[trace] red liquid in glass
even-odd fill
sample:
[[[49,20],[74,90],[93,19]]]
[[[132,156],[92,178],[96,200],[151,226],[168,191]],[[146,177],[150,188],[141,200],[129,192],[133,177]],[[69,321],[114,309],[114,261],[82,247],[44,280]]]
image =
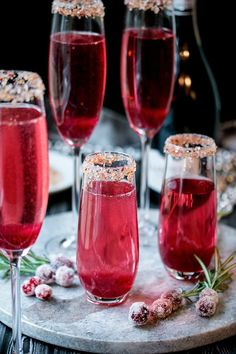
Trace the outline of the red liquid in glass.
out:
[[[111,299],[125,295],[131,288],[134,282],[137,269],[139,255],[137,218],[136,205],[136,193],[133,185],[123,182],[100,182],[95,182],[87,189],[82,191],[79,227],[78,234],[78,244],[77,261],[78,273],[82,284],[86,290],[94,296]]]
[[[103,102],[105,89],[106,71],[106,55],[105,40],[104,36],[93,33],[85,32],[65,32],[61,33],[56,33],[51,36],[50,43],[49,66],[49,84],[50,100],[53,114],[59,133],[66,142],[72,146],[79,147],[86,143],[98,121]]]
[[[197,272],[201,271],[201,267],[194,257],[196,255],[208,266],[212,257],[216,243],[216,190],[213,182],[206,179],[183,179],[175,178],[166,180],[161,199],[159,230],[159,245],[161,257],[165,265],[171,269],[183,272]]]
[[[174,81],[174,61],[175,41],[173,33],[166,29],[129,29],[123,33],[121,61],[121,77],[122,95],[125,108],[131,126],[134,131],[141,135],[144,133],[151,138],[159,131],[168,112],[170,107]]]
[[[48,161],[47,130],[45,118],[39,110],[30,106],[24,105],[13,107],[0,105],[0,139],[1,143],[0,158],[0,248],[6,250],[22,250],[28,248],[35,242],[40,230],[46,211],[48,196]]]

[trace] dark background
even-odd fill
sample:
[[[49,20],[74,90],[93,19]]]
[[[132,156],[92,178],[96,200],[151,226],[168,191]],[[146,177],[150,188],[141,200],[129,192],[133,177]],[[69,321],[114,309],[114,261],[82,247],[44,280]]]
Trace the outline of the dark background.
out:
[[[35,71],[40,73],[47,87],[47,72],[48,46],[51,23],[51,0],[45,0],[38,2],[25,0],[23,1],[1,1],[0,35],[1,50],[0,51],[0,69],[21,69]],[[235,94],[236,70],[235,66],[236,60],[236,56],[233,52],[236,50],[235,38],[234,11],[228,7],[228,3],[217,0],[198,0],[198,21],[204,50],[217,82],[220,94],[222,105],[221,121],[236,119],[234,98]],[[124,11],[123,0],[104,0],[106,10],[105,23],[107,43],[108,67],[107,83],[105,101],[104,105],[118,112],[124,113],[120,93],[119,72],[120,50],[121,33],[123,25]]]

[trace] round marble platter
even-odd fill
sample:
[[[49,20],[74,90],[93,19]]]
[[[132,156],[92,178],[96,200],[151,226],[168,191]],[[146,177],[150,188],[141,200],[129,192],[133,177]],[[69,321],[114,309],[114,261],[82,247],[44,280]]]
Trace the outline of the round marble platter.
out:
[[[72,288],[63,288],[53,284],[53,299],[48,302],[43,302],[34,297],[22,297],[22,329],[24,334],[42,341],[67,348],[95,353],[139,354],[164,353],[184,350],[212,343],[236,334],[236,303],[235,299],[236,287],[236,281],[232,282],[229,289],[223,294],[215,316],[210,319],[201,318],[194,312],[194,305],[187,305],[167,319],[156,324],[142,327],[135,327],[128,320],[128,313],[130,305],[136,301],[143,301],[150,303],[160,295],[164,290],[176,287],[190,288],[191,284],[177,281],[168,276],[161,263],[157,248],[156,239],[152,238],[147,245],[140,247],[140,259],[139,268],[135,284],[126,302],[118,306],[110,307],[95,305],[87,302],[84,291],[78,280]],[[45,254],[45,246],[51,238],[57,235],[69,233],[71,222],[71,213],[64,213],[46,218],[40,235],[34,249],[37,254]],[[0,279],[0,321],[11,327],[10,281]],[[224,258],[236,249],[236,230],[226,226],[220,225],[218,244],[221,253]],[[153,220],[157,222],[157,211],[153,211]],[[141,240],[141,244],[148,243]]]

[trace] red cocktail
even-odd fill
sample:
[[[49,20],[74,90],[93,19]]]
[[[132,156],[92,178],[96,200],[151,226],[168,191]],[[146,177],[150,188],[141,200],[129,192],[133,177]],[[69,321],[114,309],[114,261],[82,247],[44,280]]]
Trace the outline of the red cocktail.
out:
[[[118,181],[111,171],[117,168],[112,166],[113,162],[105,167],[99,164],[99,167],[93,166],[94,169],[89,172],[84,169],[84,180],[81,198],[78,237],[77,264],[79,277],[83,286],[86,290],[90,301],[98,303],[118,303],[124,300],[133,285],[137,269],[139,253],[138,248],[138,238],[137,217],[136,194],[134,179],[127,180],[126,172],[122,170],[124,165],[118,168],[118,172],[122,178]],[[120,154],[114,154],[115,158],[122,158],[121,164],[133,162],[131,160],[127,160],[127,156]],[[111,169],[106,178],[103,176],[102,169]],[[106,158],[106,155],[99,155]],[[115,166],[118,160],[114,161]],[[87,177],[87,173],[92,175]],[[93,157],[98,155],[94,154]]]
[[[48,252],[63,252],[65,251],[75,253],[75,240],[76,236],[80,193],[81,175],[80,171],[81,159],[81,149],[90,137],[99,120],[102,108],[105,90],[106,78],[106,50],[104,24],[104,7],[101,0],[95,0],[71,3],[67,1],[58,1],[54,0],[52,6],[52,10],[53,14],[51,32],[49,54],[49,95],[52,112],[57,129],[60,135],[63,139],[72,149],[74,156],[74,179],[72,191],[72,211],[73,217],[71,234],[52,239],[47,246]]]
[[[59,132],[63,139],[72,147],[80,147],[84,145],[91,135],[94,128],[98,122],[104,97],[106,69],[106,59],[105,36],[99,34],[87,32],[59,32],[51,35],[50,44],[49,71],[50,99],[53,115]]]
[[[141,236],[144,236],[144,241],[149,236],[153,237],[156,227],[149,221],[148,158],[152,140],[155,135],[160,129],[169,111],[173,92],[175,73],[175,36],[174,31],[175,27],[174,14],[172,6],[166,7],[165,3],[161,4],[146,2],[139,2],[127,1],[127,5],[125,23],[125,27],[123,32],[121,54],[121,87],[124,106],[129,123],[132,129],[140,136],[142,148],[142,156],[140,196],[140,202],[141,216],[139,224]]]
[[[210,180],[206,179],[176,178],[165,181],[161,199],[160,213],[161,217],[160,222],[161,226],[159,234],[159,239],[160,253],[163,261],[166,266],[172,269],[176,269],[181,272],[201,272],[201,267],[193,255],[197,255],[208,267],[214,251],[216,240],[216,189],[214,183]]]
[[[169,272],[178,279],[192,279],[197,277],[202,273],[202,268],[197,260],[195,256],[198,256],[208,268],[216,245],[216,226],[217,222],[216,201],[215,160],[216,147],[214,141],[208,137],[195,134],[180,134],[169,137],[165,143],[166,163],[165,175],[161,195],[159,226],[159,248],[162,261]]]
[[[0,104],[0,137],[1,143],[0,166],[0,183],[3,194],[0,211],[0,249],[9,250],[22,250],[28,248],[35,242],[40,230],[46,210],[48,195],[48,162],[47,139],[47,132],[45,115],[35,106],[30,106],[26,104],[5,106]]]
[[[12,299],[12,353],[23,353],[21,335],[21,307],[20,284],[20,262],[21,258],[35,242],[39,234],[46,212],[48,197],[48,141],[44,102],[44,85],[38,74],[30,72],[18,71],[8,71],[0,70],[0,249],[8,258],[10,263]]]

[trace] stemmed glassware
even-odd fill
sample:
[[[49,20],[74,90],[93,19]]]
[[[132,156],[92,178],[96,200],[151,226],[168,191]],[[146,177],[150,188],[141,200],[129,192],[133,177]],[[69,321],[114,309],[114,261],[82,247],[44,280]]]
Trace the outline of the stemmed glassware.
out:
[[[90,302],[98,304],[118,304],[124,301],[128,294],[134,282],[137,270],[139,254],[136,193],[135,174],[136,166],[135,162],[131,156],[122,153],[110,152],[87,154],[83,164],[83,180],[81,198],[78,234],[77,268],[81,283],[86,290],[87,298]]]
[[[74,181],[72,191],[73,228],[70,236],[65,238],[53,240],[48,246],[49,251],[56,252],[56,248],[60,249],[67,248],[68,252],[75,239],[77,226],[77,222],[80,187],[80,175],[81,149],[91,135],[98,122],[102,107],[105,89],[106,75],[106,52],[103,17],[104,15],[104,7],[101,0],[93,0],[89,1],[85,0],[71,2],[67,0],[64,1],[54,0],[52,7],[53,17],[50,41],[49,60],[49,93],[52,112],[58,132],[63,139],[71,148],[74,154]]]
[[[121,85],[123,102],[130,126],[141,138],[142,153],[141,170],[140,203],[141,212],[139,225],[141,235],[152,235],[156,227],[150,223],[149,214],[149,204],[150,206],[148,183],[148,164],[149,152],[152,140],[155,135],[160,129],[169,111],[173,90],[175,71],[175,24],[173,8],[170,0],[153,0],[149,1],[141,0],[125,0],[126,5],[125,26],[123,33],[121,56]]]
[[[13,353],[18,354],[23,353],[21,341],[21,309],[20,286],[20,261],[22,256],[26,254],[31,246],[35,243],[38,236],[45,216],[48,198],[48,140],[43,97],[44,86],[39,76],[35,73],[19,71],[6,71],[0,70],[0,77],[0,249],[8,258],[10,262],[12,299],[12,321]]]
[[[209,266],[216,244],[216,225],[217,221],[216,198],[216,181],[215,160],[216,146],[214,140],[206,136],[194,134],[180,134],[171,136],[167,139],[164,148],[166,156],[166,166],[161,195],[161,200],[159,226],[159,247],[161,258],[167,271],[173,276],[178,279],[193,279],[200,276],[202,269],[195,256],[196,255],[203,261],[206,266]]]

